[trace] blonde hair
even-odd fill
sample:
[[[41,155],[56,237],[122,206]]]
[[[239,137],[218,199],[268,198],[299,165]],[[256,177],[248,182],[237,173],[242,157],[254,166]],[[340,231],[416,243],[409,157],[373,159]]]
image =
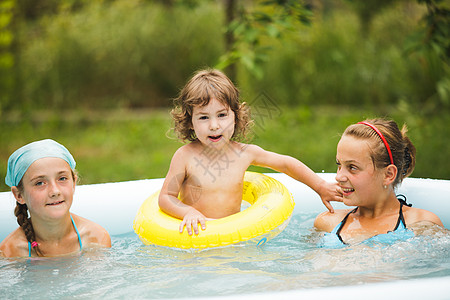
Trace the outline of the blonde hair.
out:
[[[381,119],[370,119],[363,121],[374,126],[379,130],[386,140],[391,150],[394,165],[396,166],[398,171],[396,178],[393,183],[394,188],[413,172],[415,166],[416,154],[416,149],[407,135],[407,128],[405,123],[400,131],[396,121]],[[381,138],[374,129],[364,124],[357,123],[359,124],[353,124],[346,128],[342,136],[346,135],[361,139],[367,139],[371,144],[371,151],[370,155],[372,159],[374,166],[379,169],[384,168],[391,164],[387,149]]]
[[[235,115],[235,126],[232,140],[239,140],[245,138],[247,134],[251,124],[250,110],[246,103],[240,103],[239,96],[239,91],[232,82],[225,74],[218,70],[211,69],[197,71],[191,79],[187,83],[181,91],[178,97],[174,100],[175,106],[171,112],[174,122],[174,130],[180,140],[185,141],[187,140],[192,141],[198,140],[192,127],[192,114],[194,106],[206,106],[213,97],[233,111]]]

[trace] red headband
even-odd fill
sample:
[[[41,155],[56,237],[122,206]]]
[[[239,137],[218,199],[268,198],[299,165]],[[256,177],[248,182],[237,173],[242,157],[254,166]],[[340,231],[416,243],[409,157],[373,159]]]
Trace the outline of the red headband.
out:
[[[386,148],[389,155],[390,160],[391,164],[394,164],[393,157],[389,145],[384,137],[380,131],[373,125],[367,122],[358,122],[358,124],[363,124],[368,126],[372,128],[378,135],[382,140],[385,145]]]

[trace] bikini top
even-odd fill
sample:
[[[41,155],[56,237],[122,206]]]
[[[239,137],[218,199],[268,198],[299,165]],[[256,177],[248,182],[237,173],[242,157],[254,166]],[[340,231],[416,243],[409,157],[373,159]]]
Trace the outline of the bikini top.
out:
[[[411,230],[407,229],[402,210],[402,207],[405,205],[410,207],[412,205],[406,203],[406,197],[400,194],[398,199],[400,203],[399,215],[396,226],[393,230],[388,232],[384,234],[379,234],[372,237],[362,242],[363,243],[368,245],[385,244],[392,244],[398,241],[403,241],[408,239],[414,236],[414,234]],[[319,247],[326,248],[342,248],[347,246],[348,244],[345,243],[340,235],[340,231],[341,231],[349,215],[357,211],[357,207],[347,214],[341,222],[329,233],[325,233],[325,234],[319,243]]]
[[[82,244],[80,235],[76,225],[71,215],[70,216],[71,220],[75,230],[78,237],[79,244],[80,246],[80,250],[82,250]],[[31,244],[32,243],[28,242],[29,256],[30,258],[31,256],[31,251],[32,249]]]

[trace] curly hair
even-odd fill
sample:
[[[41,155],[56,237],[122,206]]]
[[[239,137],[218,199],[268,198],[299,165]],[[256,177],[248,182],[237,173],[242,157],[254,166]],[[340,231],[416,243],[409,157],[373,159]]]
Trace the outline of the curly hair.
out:
[[[415,166],[416,154],[416,149],[407,135],[407,128],[404,124],[401,131],[395,121],[382,119],[370,119],[363,121],[373,125],[380,131],[385,138],[391,150],[394,163],[398,170],[396,178],[393,183],[394,188],[413,172]],[[371,158],[375,167],[380,169],[386,167],[391,164],[387,150],[380,136],[371,128],[363,124],[353,124],[346,128],[343,135],[351,136],[362,139],[368,139],[371,143]]]
[[[211,69],[197,71],[191,79],[187,83],[181,91],[179,95],[174,101],[175,106],[171,112],[174,122],[174,130],[180,140],[185,141],[193,141],[198,140],[192,126],[192,115],[194,106],[204,106],[208,104],[213,97],[233,111],[235,115],[235,126],[232,140],[241,140],[245,138],[252,123],[250,115],[250,110],[246,103],[240,103],[239,95],[239,91],[232,82],[225,74],[218,70]]]

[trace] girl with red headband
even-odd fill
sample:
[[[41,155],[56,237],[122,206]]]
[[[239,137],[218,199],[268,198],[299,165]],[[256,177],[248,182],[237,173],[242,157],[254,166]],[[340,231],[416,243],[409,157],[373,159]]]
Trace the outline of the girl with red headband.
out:
[[[346,129],[339,142],[337,148],[336,162],[338,166],[336,178],[342,191],[345,204],[357,208],[345,210],[336,210],[335,213],[325,212],[317,216],[314,225],[318,230],[326,231],[321,243],[321,247],[334,248],[344,247],[348,244],[363,243],[381,243],[390,244],[399,240],[405,240],[414,236],[412,229],[414,224],[435,224],[443,226],[441,220],[434,213],[421,209],[412,207],[406,203],[406,197],[396,197],[395,189],[402,181],[412,173],[415,166],[415,148],[406,134],[407,130],[405,125],[400,131],[395,121],[380,119],[373,119],[351,125]]]

